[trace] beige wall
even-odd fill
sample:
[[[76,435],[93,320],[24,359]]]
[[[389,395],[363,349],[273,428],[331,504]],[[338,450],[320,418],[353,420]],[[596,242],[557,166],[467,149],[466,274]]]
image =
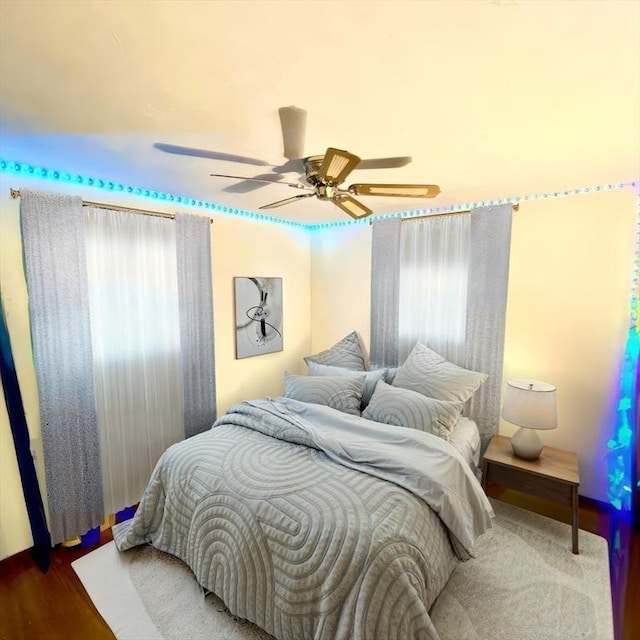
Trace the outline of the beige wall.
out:
[[[613,435],[623,352],[628,329],[635,228],[635,194],[631,189],[526,203],[514,217],[506,326],[504,378],[533,377],[552,382],[558,387],[558,429],[539,434],[545,443],[577,452],[580,460],[581,494],[603,501],[607,501],[606,442]],[[510,437],[517,427],[502,421],[501,432]]]
[[[217,407],[220,415],[233,404],[248,398],[282,394],[283,389],[283,370],[288,369],[302,374],[304,364],[301,356],[310,353],[310,252],[307,231],[233,216],[212,214],[214,221],[211,227],[216,362]],[[19,218],[19,201],[9,199],[9,188],[30,188],[46,191],[77,193],[89,200],[164,211],[176,211],[180,209],[147,200],[137,200],[99,191],[13,177],[0,174],[0,285],[31,438],[38,450],[40,433],[36,382],[30,343],[26,288],[23,275]],[[282,352],[239,360],[235,359],[235,317],[233,277],[250,275],[283,277],[284,347]],[[5,404],[3,396],[0,411],[0,559],[29,547],[32,543]],[[42,455],[40,451],[36,461],[39,474],[43,478]]]
[[[251,398],[280,395],[283,391],[283,373],[285,369],[303,374],[303,356],[309,354],[311,329],[310,310],[310,253],[307,232],[269,223],[262,223],[238,218],[226,217],[215,220],[213,225],[212,248],[214,283],[214,304],[217,400],[219,415],[234,403]],[[235,314],[233,280],[234,276],[248,276],[283,277],[283,326],[284,348],[281,352],[237,360],[235,356]]]
[[[635,196],[630,189],[527,203],[514,215],[506,335],[504,377],[538,377],[558,385],[559,429],[541,434],[546,443],[578,451],[580,458],[582,494],[605,501],[607,482],[605,465],[606,443],[612,432],[622,352],[628,323],[628,307],[635,232]],[[355,328],[367,347],[369,340],[371,226],[365,224],[307,232],[230,216],[216,215],[211,229],[212,239],[217,396],[219,414],[241,399],[282,393],[282,371],[306,372],[301,356],[327,348]],[[17,202],[8,197],[9,186],[62,192],[61,185],[7,178],[0,174],[0,281],[31,437],[39,439],[37,392],[30,348],[26,292],[22,270]],[[235,360],[233,276],[258,275],[284,277],[284,351],[242,360]],[[0,413],[0,559],[30,546],[31,540],[3,398]],[[161,203],[120,199],[118,203],[161,210]],[[87,190],[81,194],[88,199],[117,202],[103,192]],[[509,436],[516,429],[503,421],[500,431]],[[37,463],[41,475],[41,453]]]
[[[313,327],[311,348],[313,354],[329,347],[354,329],[358,332],[368,355],[371,266],[371,226],[365,223],[346,227],[332,228],[311,232],[311,312]]]
[[[506,326],[504,380],[516,377],[532,377],[550,381],[558,387],[559,429],[540,434],[547,444],[577,451],[580,459],[581,494],[606,502],[606,442],[612,434],[622,353],[629,322],[629,304],[635,233],[635,193],[629,189],[524,203],[514,215]],[[326,348],[354,329],[369,343],[370,257],[371,229],[369,224],[325,230],[312,236],[312,283],[313,352]],[[502,421],[499,432],[510,436],[516,428]]]

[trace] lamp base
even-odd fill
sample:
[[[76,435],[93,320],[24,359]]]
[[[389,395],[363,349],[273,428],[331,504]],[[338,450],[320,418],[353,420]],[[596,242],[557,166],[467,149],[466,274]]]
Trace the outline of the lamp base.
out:
[[[536,430],[522,427],[511,437],[511,444],[513,452],[518,457],[529,460],[537,460],[544,446],[537,433]]]

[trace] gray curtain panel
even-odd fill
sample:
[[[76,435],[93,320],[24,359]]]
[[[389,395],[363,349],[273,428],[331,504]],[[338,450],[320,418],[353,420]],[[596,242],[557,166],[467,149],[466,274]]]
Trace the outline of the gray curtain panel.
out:
[[[398,366],[399,336],[398,331],[399,309],[399,290],[400,240],[401,218],[391,218],[374,222],[372,226],[371,302],[370,319],[370,355],[371,369]]]
[[[495,206],[478,208],[472,211],[470,231],[471,235],[466,327],[467,368],[489,374],[489,378],[468,402],[467,413],[478,424],[482,441],[482,452],[486,447],[490,438],[498,432],[504,351],[505,326],[512,219],[512,205],[506,204]]]
[[[182,351],[185,437],[193,436],[210,428],[216,417],[215,358],[210,233],[210,219],[202,216],[175,214],[176,230],[178,281],[181,347]]]
[[[103,521],[102,477],[93,378],[92,356],[82,204],[81,198],[21,190],[21,220],[33,350],[38,384],[42,437],[44,451],[48,502],[52,543],[56,544],[83,534]]]

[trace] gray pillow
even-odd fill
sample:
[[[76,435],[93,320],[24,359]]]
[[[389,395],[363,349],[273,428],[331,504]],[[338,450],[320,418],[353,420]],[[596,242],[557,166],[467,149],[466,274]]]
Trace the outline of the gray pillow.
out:
[[[377,384],[371,400],[363,413],[362,417],[379,422],[394,425],[407,427],[431,433],[447,440],[450,432],[456,424],[462,412],[463,403],[439,400],[422,395],[416,392],[391,386],[380,380]]]
[[[345,368],[321,364],[311,361],[308,364],[308,371],[310,376],[356,376],[363,374],[360,372]],[[365,408],[369,402],[374,391],[377,382],[381,379],[386,379],[386,369],[378,369],[364,372],[365,376],[361,405],[361,411]]]
[[[342,367],[348,369],[358,371],[366,371],[365,360],[357,333],[353,331],[330,348],[317,354],[304,357],[304,361],[308,364],[312,362],[325,365]]]
[[[393,386],[411,390],[432,398],[465,403],[488,377],[486,374],[465,369],[450,362],[421,343],[417,343],[407,358],[404,364],[399,368],[393,381]]]
[[[360,408],[365,376],[364,374],[351,376],[303,376],[285,372],[285,396],[300,401],[324,405],[349,414],[360,415]]]

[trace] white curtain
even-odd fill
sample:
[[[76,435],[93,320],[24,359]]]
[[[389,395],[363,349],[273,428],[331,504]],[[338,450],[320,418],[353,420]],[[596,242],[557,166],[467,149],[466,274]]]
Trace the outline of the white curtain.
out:
[[[184,438],[182,362],[181,358],[175,223],[171,219],[85,207],[86,246],[92,347],[105,514],[113,513],[138,502],[156,462],[166,448]]]
[[[398,336],[399,363],[403,362],[417,341],[422,342],[451,361],[462,366],[466,366],[466,345],[465,341],[470,244],[470,215],[455,215],[409,220],[402,223],[400,232],[399,301]]]

